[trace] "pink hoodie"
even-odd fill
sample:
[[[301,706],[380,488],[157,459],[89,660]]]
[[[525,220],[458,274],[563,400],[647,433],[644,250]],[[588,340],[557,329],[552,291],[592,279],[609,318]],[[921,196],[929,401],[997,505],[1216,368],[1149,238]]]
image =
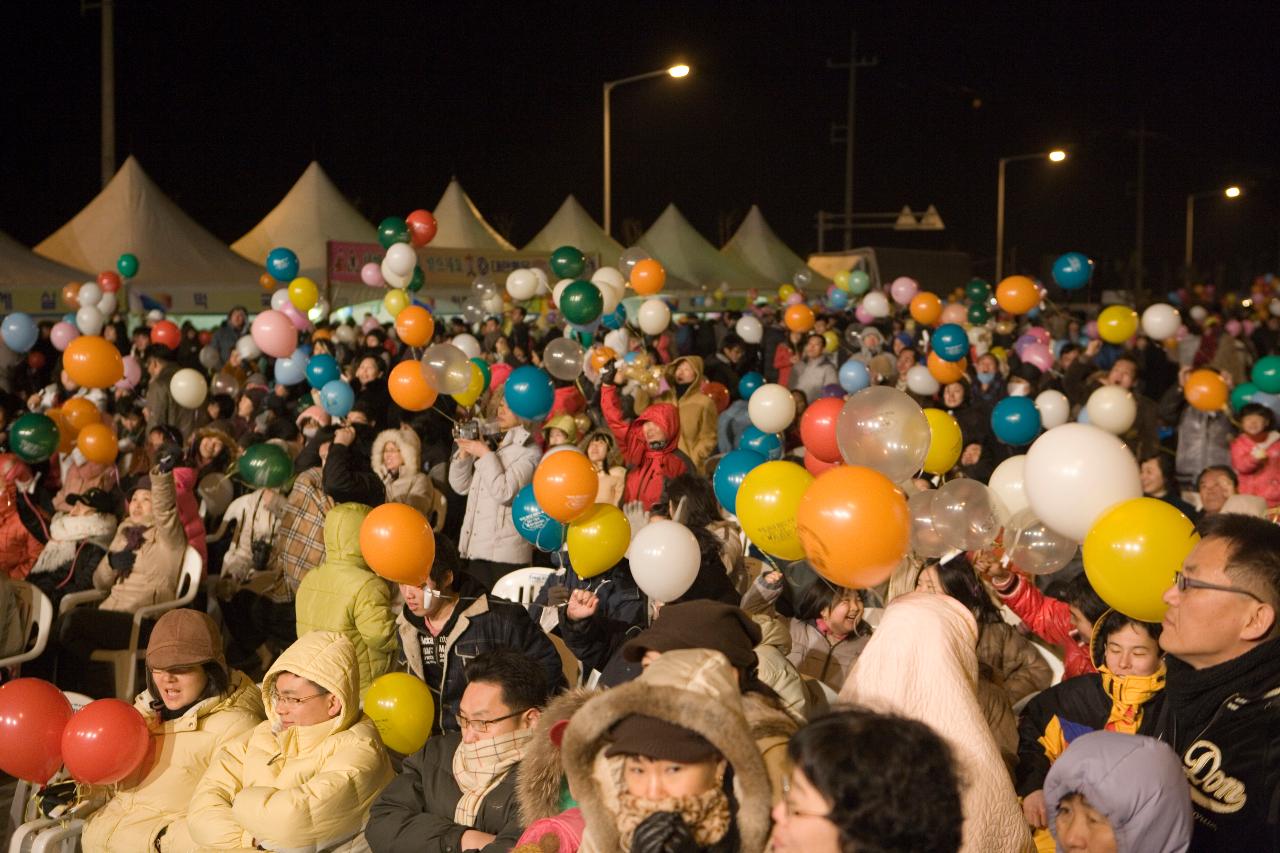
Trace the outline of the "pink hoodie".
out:
[[[203,564],[202,580],[208,574],[208,557],[205,526],[199,512],[198,502],[194,494],[196,482],[196,470],[189,468],[181,467],[174,470],[177,509],[187,536],[188,543],[200,553]]]

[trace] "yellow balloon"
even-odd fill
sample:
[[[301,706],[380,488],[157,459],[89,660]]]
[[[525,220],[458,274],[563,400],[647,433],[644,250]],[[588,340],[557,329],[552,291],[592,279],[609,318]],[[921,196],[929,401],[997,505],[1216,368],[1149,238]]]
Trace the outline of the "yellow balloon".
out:
[[[597,503],[586,515],[568,525],[566,539],[570,561],[573,571],[581,578],[593,577],[615,566],[625,555],[630,544],[631,534],[629,522],[619,508],[610,504]]]
[[[769,461],[751,470],[743,480],[737,494],[736,509],[743,530],[752,543],[768,554],[786,560],[800,560],[805,554],[797,529],[796,515],[801,499],[814,478],[804,467],[788,461]]]
[[[367,691],[364,700],[364,711],[376,726],[384,744],[390,749],[400,754],[409,755],[421,749],[429,737],[435,714],[434,704],[430,690],[423,681],[407,673],[388,673],[374,680]]]
[[[932,474],[943,474],[952,469],[960,458],[963,442],[961,429],[957,421],[951,414],[937,408],[928,408],[923,411],[930,427],[930,446],[923,465],[923,471]]]
[[[1112,305],[1101,312],[1097,320],[1098,334],[1104,341],[1114,344],[1124,343],[1136,333],[1139,323],[1139,316],[1136,311],[1128,306],[1120,305]]]
[[[304,313],[314,307],[318,299],[319,292],[316,283],[309,278],[300,276],[292,280],[288,286],[288,295],[291,303],[300,311]]]
[[[398,316],[409,304],[409,297],[402,289],[389,289],[385,295],[383,305],[387,312],[394,318]]]
[[[791,283],[783,283],[778,290],[778,298],[780,301],[784,301],[796,292],[796,288]]]
[[[464,407],[469,407],[475,404],[484,390],[485,383],[483,372],[474,362],[470,363],[471,377],[467,387],[461,392],[451,395],[458,404]]]
[[[1125,501],[1111,508],[1096,521],[1084,540],[1082,554],[1085,571],[1090,582],[1104,602],[1126,616],[1146,622],[1161,622],[1166,609],[1162,596],[1173,585],[1175,573],[1199,540],[1193,522],[1166,501],[1143,497]]]
[[[829,330],[823,333],[823,337],[825,341],[824,351],[827,353],[834,353],[839,349],[840,339],[836,332]]]

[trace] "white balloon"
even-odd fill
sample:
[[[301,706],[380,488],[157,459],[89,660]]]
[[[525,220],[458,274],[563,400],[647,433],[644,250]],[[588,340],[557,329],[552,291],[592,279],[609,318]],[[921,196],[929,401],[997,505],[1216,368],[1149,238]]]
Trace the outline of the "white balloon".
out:
[[[540,281],[531,269],[523,268],[512,271],[507,278],[506,287],[509,294],[514,301],[526,301],[534,298],[540,286]]]
[[[1026,454],[1010,457],[1002,462],[993,472],[989,480],[988,487],[993,498],[997,517],[1002,525],[1007,525],[1012,517],[1029,506],[1025,488]]]
[[[906,383],[909,390],[916,395],[928,397],[934,395],[940,390],[940,384],[932,375],[927,367],[923,365],[914,365],[908,371],[906,377]]]
[[[504,307],[503,299],[499,293],[491,292],[481,298],[480,304],[484,311],[491,315],[501,315]]]
[[[573,282],[573,279],[561,279],[554,287],[552,291],[552,300],[554,305],[559,309],[560,300],[564,290]]]
[[[1136,401],[1130,392],[1117,386],[1101,386],[1091,394],[1086,404],[1086,410],[1089,423],[1116,435],[1122,435],[1132,427],[1137,415]]]
[[[207,394],[207,383],[204,377],[200,372],[190,368],[183,368],[174,373],[170,382],[170,394],[173,400],[181,406],[188,409],[197,409],[204,401]]]
[[[283,311],[286,306],[292,304],[288,294],[287,288],[282,288],[273,292],[271,299],[271,309],[278,311]]]
[[[330,312],[330,306],[326,299],[322,297],[306,312],[307,319],[313,323],[319,323],[328,319]]]
[[[617,269],[613,267],[604,266],[595,271],[591,277],[591,282],[598,285],[606,284],[616,289],[620,292],[625,290],[626,281],[621,272]]]
[[[1119,438],[1095,426],[1076,423],[1068,423],[1042,434],[1032,445],[1027,454],[1024,482],[1030,508],[1047,526],[1077,542],[1082,542],[1097,519],[1117,503],[1140,497],[1143,493],[1136,460]]]
[[[1040,413],[1043,428],[1047,430],[1066,424],[1070,417],[1070,404],[1068,399],[1062,392],[1055,390],[1046,390],[1038,395],[1035,399],[1035,404]]]
[[[685,594],[696,579],[701,561],[700,552],[696,538],[684,525],[668,520],[655,520],[639,530],[630,544],[628,555],[631,573],[638,587],[653,601],[670,602]]]
[[[389,266],[385,257],[380,268],[384,280],[389,287],[400,289],[406,288],[412,276],[412,271],[408,274],[401,274],[397,272]]]
[[[262,354],[260,349],[250,335],[244,335],[236,342],[236,349],[242,359],[247,361],[259,358]]]
[[[614,285],[610,280],[597,281],[593,280],[603,297],[602,317],[614,313],[625,296],[625,285]]]
[[[148,324],[153,325],[165,319],[165,312],[160,309],[152,309],[147,313],[146,318]]]
[[[83,335],[93,336],[100,334],[105,324],[105,319],[99,309],[91,304],[79,308],[75,315],[75,325]]]
[[[647,299],[639,308],[639,325],[644,334],[655,335],[661,334],[666,329],[670,322],[670,309],[664,301],[658,298]]]
[[[1160,341],[1173,337],[1177,332],[1181,324],[1181,317],[1176,308],[1168,304],[1160,303],[1149,306],[1143,313],[1141,320],[1141,326],[1144,333],[1153,340]]]
[[[118,304],[116,293],[103,293],[100,298],[96,307],[103,313],[104,317],[110,317],[116,310]]]
[[[413,247],[405,243],[395,243],[388,248],[383,262],[386,267],[399,276],[411,276],[417,262],[417,257]]]
[[[96,282],[85,282],[81,287],[77,293],[77,300],[81,307],[98,305],[104,293]]]
[[[735,325],[735,330],[738,336],[745,342],[749,344],[757,344],[761,342],[763,333],[763,326],[761,322],[757,317],[750,315],[744,315],[738,319]]]
[[[770,434],[782,433],[790,426],[795,417],[795,401],[790,391],[783,386],[775,383],[761,385],[752,393],[748,405],[748,413],[752,424],[765,433]]]
[[[869,315],[875,318],[883,318],[889,316],[891,310],[888,298],[882,291],[871,291],[865,295],[862,302],[862,306]]]
[[[358,334],[355,327],[342,322],[335,330],[333,335],[339,343],[354,344],[358,338]]]
[[[1198,323],[1202,323],[1207,318],[1208,314],[1207,309],[1200,305],[1195,305],[1190,310],[1190,317]]]
[[[464,333],[456,336],[450,342],[459,349],[469,358],[477,358],[481,356],[481,348],[479,342],[473,335]]]

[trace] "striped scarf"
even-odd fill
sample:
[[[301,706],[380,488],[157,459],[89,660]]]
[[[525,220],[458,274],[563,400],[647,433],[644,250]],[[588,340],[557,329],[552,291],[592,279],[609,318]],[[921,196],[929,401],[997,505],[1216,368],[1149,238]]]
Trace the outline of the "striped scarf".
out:
[[[455,809],[455,822],[463,826],[472,827],[485,797],[499,784],[509,769],[521,760],[533,733],[532,729],[522,729],[472,743],[461,743],[454,754],[452,770],[454,778],[462,793]]]

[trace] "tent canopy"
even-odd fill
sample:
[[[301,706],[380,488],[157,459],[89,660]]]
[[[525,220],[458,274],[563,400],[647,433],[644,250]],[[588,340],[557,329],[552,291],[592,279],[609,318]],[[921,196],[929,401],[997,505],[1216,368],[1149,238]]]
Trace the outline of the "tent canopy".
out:
[[[733,236],[721,250],[722,254],[776,283],[791,282],[795,273],[808,265],[786,245],[771,228],[757,205],[752,205],[751,209]]]
[[[524,247],[524,251],[552,252],[561,246],[570,245],[589,255],[595,254],[599,256],[601,266],[616,266],[623,247],[609,236],[592,218],[573,195],[569,195],[558,210],[539,233]]]
[[[38,254],[71,267],[97,271],[113,269],[121,253],[133,253],[140,259],[139,275],[128,282],[131,294],[146,295],[167,305],[173,313],[221,313],[238,304],[259,305],[262,291],[256,282],[263,268],[244,260],[193,220],[159,189],[131,155],[104,189],[70,221],[34,248]]]
[[[432,212],[438,223],[437,233],[429,246],[433,248],[456,249],[483,249],[515,251],[514,246],[505,239],[485,220],[455,177],[450,182]]]
[[[30,313],[48,313],[68,308],[59,301],[61,288],[69,282],[90,280],[93,275],[47,259],[35,254],[23,245],[0,231],[0,313],[19,311]]]
[[[677,287],[714,290],[722,286],[727,289],[770,288],[776,283],[723,254],[697,232],[675,206],[670,204],[637,243],[662,263],[668,274],[669,286],[673,277]]]

